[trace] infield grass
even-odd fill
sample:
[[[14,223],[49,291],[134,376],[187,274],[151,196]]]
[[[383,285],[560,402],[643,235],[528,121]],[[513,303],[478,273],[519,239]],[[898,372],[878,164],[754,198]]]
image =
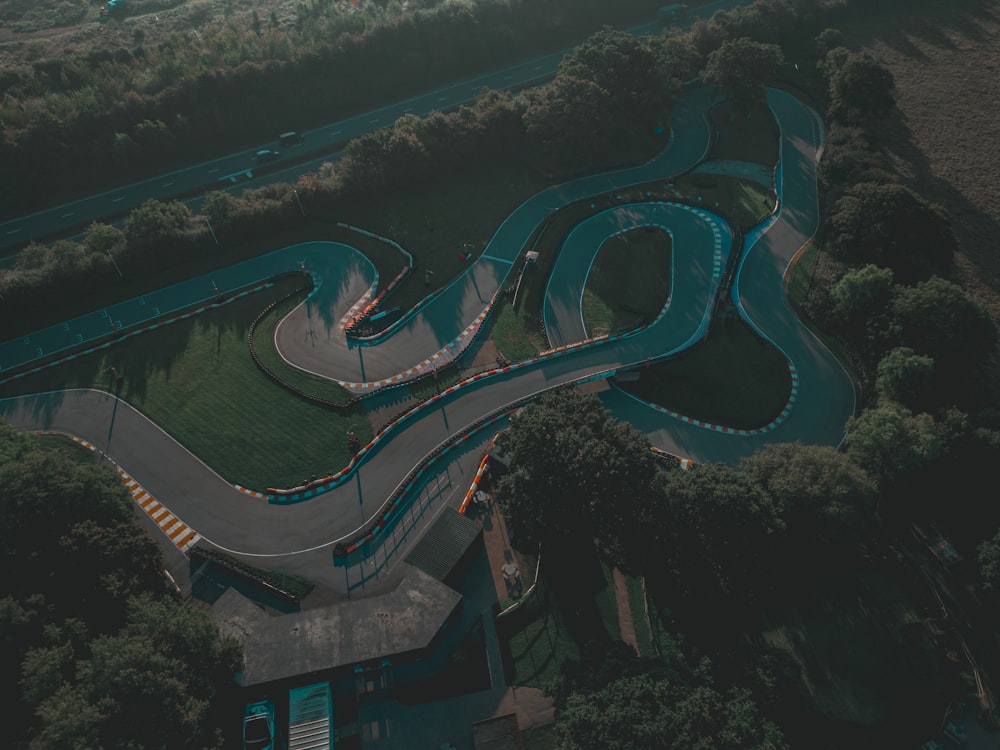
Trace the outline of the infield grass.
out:
[[[350,460],[345,434],[352,428],[363,444],[371,438],[371,428],[359,406],[335,411],[308,403],[271,382],[252,362],[246,342],[247,327],[254,316],[270,302],[294,289],[298,281],[290,280],[220,308],[127,340],[102,352],[52,368],[0,388],[2,396],[70,388],[98,388],[112,391],[141,411],[228,481],[255,489],[296,485],[307,477],[339,470]],[[111,367],[124,376],[119,387],[109,373]]]

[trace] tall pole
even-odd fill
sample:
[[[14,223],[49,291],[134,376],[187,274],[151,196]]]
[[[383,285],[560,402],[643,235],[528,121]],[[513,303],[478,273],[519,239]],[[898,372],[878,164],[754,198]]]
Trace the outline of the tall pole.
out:
[[[121,270],[113,256],[110,249],[107,249],[107,253],[112,263],[120,278],[124,278],[123,274]]]
[[[219,242],[212,226],[208,218],[206,216],[205,221],[214,240],[216,245],[220,246]]]

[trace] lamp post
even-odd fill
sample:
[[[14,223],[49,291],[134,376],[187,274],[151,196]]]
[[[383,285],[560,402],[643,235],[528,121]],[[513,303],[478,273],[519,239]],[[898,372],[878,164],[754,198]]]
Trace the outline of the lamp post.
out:
[[[206,216],[205,221],[216,245],[219,248],[220,244],[212,226],[209,219]]]
[[[110,248],[106,250],[112,263],[120,278],[124,278],[123,274],[115,259],[114,258]]]

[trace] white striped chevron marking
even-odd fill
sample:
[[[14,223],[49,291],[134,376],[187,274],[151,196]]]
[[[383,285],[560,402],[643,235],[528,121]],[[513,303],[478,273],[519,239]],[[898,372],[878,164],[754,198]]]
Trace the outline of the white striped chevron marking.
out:
[[[200,535],[175,516],[122,469],[117,470],[123,482],[137,504],[160,528],[176,547],[182,551],[186,551],[201,539]]]

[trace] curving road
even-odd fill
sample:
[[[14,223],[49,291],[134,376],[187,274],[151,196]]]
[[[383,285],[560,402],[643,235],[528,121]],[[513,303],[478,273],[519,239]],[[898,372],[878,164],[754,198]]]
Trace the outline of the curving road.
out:
[[[706,333],[731,236],[725,223],[705,212],[671,204],[649,203],[614,208],[582,224],[573,234],[553,272],[545,308],[545,322],[553,341],[569,345],[583,337],[578,307],[586,272],[604,238],[624,229],[655,224],[672,232],[673,287],[667,305],[655,323],[633,334],[580,344],[448,390],[410,413],[398,428],[376,438],[341,484],[308,501],[278,506],[234,488],[129,406],[104,393],[83,390],[0,400],[0,413],[19,428],[63,431],[105,446],[113,414],[114,436],[108,451],[112,459],[207,542],[243,556],[268,556],[267,568],[304,572],[333,585],[330,545],[352,534],[376,513],[410,471],[439,446],[464,433],[480,419],[551,388],[598,377],[683,349]],[[796,377],[795,397],[780,419],[759,431],[737,433],[668,416],[612,388],[604,403],[648,434],[654,445],[694,459],[732,462],[767,443],[793,441],[838,445],[854,406],[854,388],[846,371],[793,314],[785,295],[785,273],[793,257],[812,236],[817,222],[815,164],[823,133],[815,115],[789,94],[770,90],[767,99],[781,130],[781,159],[778,180],[780,211],[766,227],[745,242],[733,295],[741,314],[788,356]],[[318,274],[319,263],[346,263],[344,274],[323,277],[320,290],[285,321],[277,335],[283,354],[297,365],[343,381],[372,379],[418,365],[430,352],[442,350],[477,319],[512,268],[514,259],[537,224],[564,202],[651,179],[670,177],[702,160],[709,140],[705,116],[712,99],[702,90],[691,95],[673,113],[671,147],[647,165],[580,180],[542,192],[515,210],[498,230],[480,260],[429,304],[408,316],[383,344],[351,351],[336,325],[373,277],[355,252],[345,246],[312,248],[307,270]],[[302,246],[291,249],[283,264],[303,253]]]

